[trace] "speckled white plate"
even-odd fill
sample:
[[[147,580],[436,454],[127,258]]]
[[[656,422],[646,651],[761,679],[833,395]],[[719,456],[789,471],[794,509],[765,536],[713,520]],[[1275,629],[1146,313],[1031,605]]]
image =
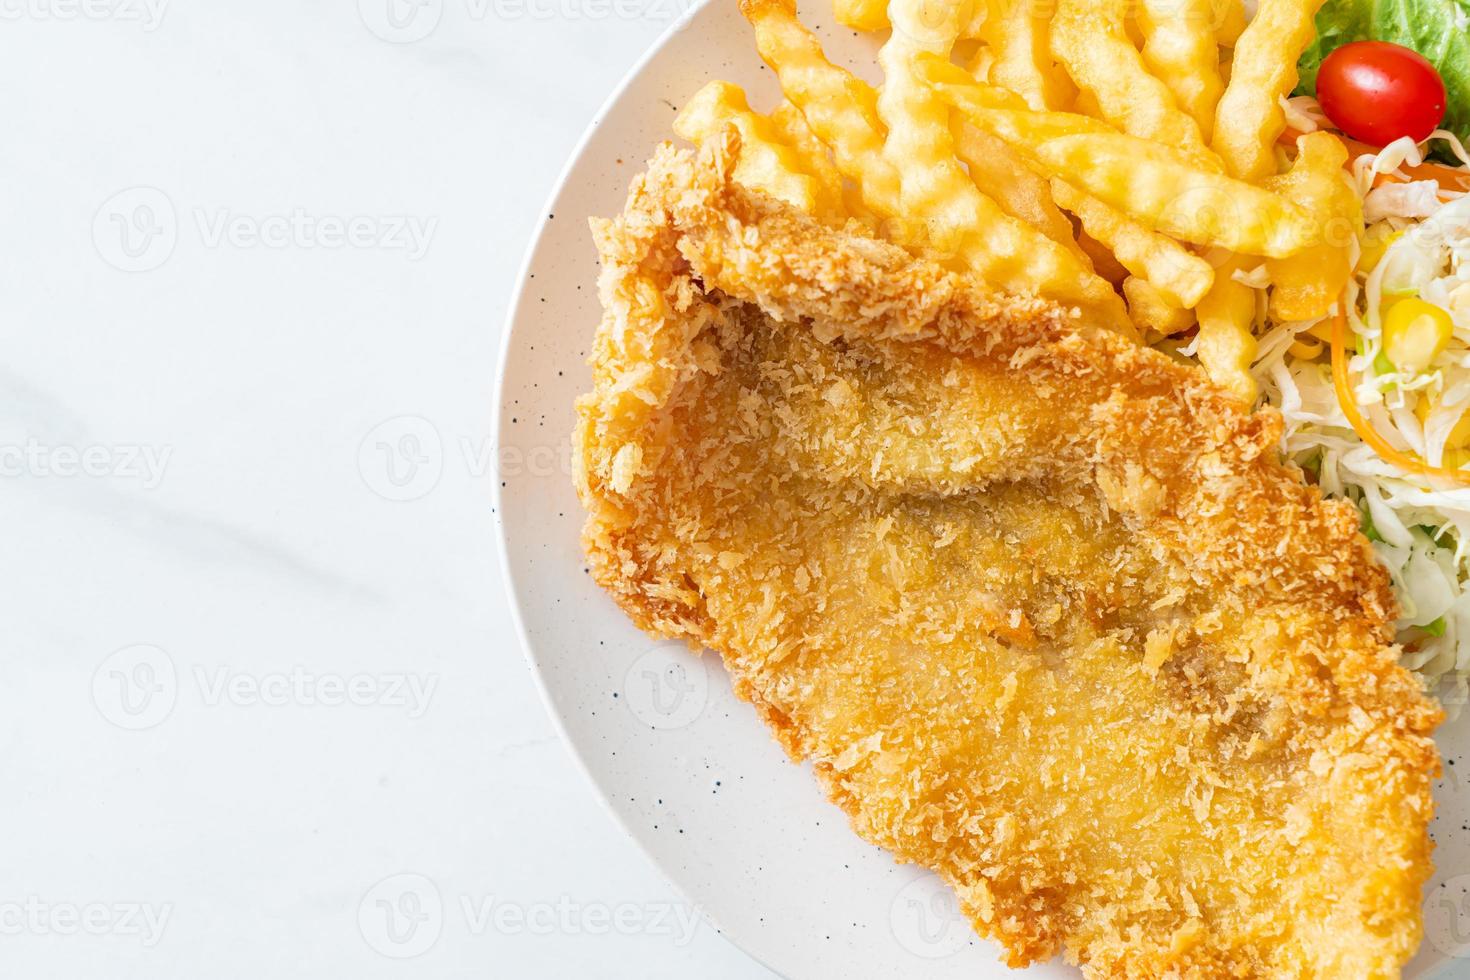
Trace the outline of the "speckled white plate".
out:
[[[755,55],[750,33],[731,0],[713,0],[670,30],[634,70],[594,121],[563,175],[528,258],[507,330],[499,394],[499,515],[511,600],[550,709],[611,811],[679,890],[734,942],[779,973],[797,980],[839,977],[1003,978],[1015,975],[999,964],[996,946],[975,938],[938,881],[857,840],[840,812],[823,800],[810,773],[789,763],[748,706],[735,700],[716,657],[692,658],[679,644],[655,643],[636,630],[584,574],[578,540],[582,514],[572,487],[569,462],[574,398],[591,387],[585,357],[599,314],[594,285],[598,269],[585,217],[619,212],[630,180],[668,130],[676,108],[705,81],[718,77],[742,84],[757,104],[773,104],[774,80]],[[1441,735],[1451,774],[1441,787],[1438,862],[1442,870],[1427,895],[1425,948],[1409,977],[1470,978],[1470,789],[1456,775],[1470,768],[1462,753],[1468,726],[1460,722]],[[803,10],[833,55],[872,77],[872,45],[826,20],[827,3],[806,3]],[[1037,980],[1077,976],[1062,964],[1047,964],[1024,974]]]

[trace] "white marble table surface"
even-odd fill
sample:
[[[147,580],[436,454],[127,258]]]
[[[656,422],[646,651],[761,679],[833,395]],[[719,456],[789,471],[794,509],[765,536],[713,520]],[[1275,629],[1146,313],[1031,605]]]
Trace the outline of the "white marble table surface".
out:
[[[0,976],[17,978],[764,977],[768,974],[695,918],[606,815],[547,719],[507,615],[490,514],[492,387],[503,319],[521,256],[558,169],[610,87],[681,11],[681,0],[0,0],[0,201],[0,480],[5,658],[0,663]]]

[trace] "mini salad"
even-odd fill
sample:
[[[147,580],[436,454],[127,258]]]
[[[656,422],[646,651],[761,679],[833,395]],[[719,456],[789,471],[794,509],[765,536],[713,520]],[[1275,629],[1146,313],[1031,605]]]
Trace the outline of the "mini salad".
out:
[[[1451,58],[1458,72],[1470,71],[1465,11],[1455,3],[1443,5],[1447,21],[1429,59],[1379,39],[1407,23],[1394,20],[1384,29],[1381,9],[1339,2],[1319,15],[1319,43],[1303,60],[1304,93],[1288,101],[1288,122],[1297,133],[1327,128],[1343,134],[1350,150],[1350,180],[1362,198],[1365,226],[1341,312],[1313,321],[1265,323],[1252,371],[1265,397],[1285,418],[1284,450],[1328,495],[1351,500],[1361,511],[1363,528],[1390,574],[1401,606],[1397,637],[1406,665],[1417,671],[1453,713],[1470,695],[1470,364],[1470,158],[1455,129],[1470,119],[1453,112],[1455,89],[1431,60]],[[1265,269],[1236,273],[1239,280],[1261,288]],[[1459,106],[1470,107],[1470,87]],[[1431,153],[1447,162],[1427,162]]]

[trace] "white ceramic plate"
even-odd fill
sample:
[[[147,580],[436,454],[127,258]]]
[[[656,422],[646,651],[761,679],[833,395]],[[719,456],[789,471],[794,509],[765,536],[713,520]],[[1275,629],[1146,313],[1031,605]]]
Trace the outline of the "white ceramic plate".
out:
[[[975,938],[938,881],[857,840],[840,812],[823,800],[810,773],[789,763],[748,706],[735,700],[716,657],[693,658],[678,644],[651,642],[585,576],[578,541],[582,515],[572,487],[569,460],[574,398],[591,387],[585,357],[599,314],[595,288],[597,265],[585,218],[620,211],[629,183],[659,140],[668,139],[675,109],[707,80],[724,77],[745,87],[756,104],[772,105],[775,82],[756,57],[749,31],[731,0],[714,0],[674,27],[632,73],[592,125],[559,183],[527,262],[507,329],[499,396],[500,481],[498,505],[511,599],[550,709],[612,812],[680,891],[735,943],[780,973],[795,980],[837,977],[1003,978],[1015,975],[1000,965],[995,946]],[[1469,962],[1470,930],[1470,790],[1453,776],[1470,768],[1459,756],[1467,725],[1457,723],[1441,735],[1452,776],[1440,787],[1439,875],[1427,897],[1425,948],[1409,977],[1470,976],[1440,965]],[[826,20],[826,3],[806,3],[803,11],[835,58],[872,77],[872,45]],[[1076,972],[1056,962],[1029,970],[1029,978],[1072,978]]]

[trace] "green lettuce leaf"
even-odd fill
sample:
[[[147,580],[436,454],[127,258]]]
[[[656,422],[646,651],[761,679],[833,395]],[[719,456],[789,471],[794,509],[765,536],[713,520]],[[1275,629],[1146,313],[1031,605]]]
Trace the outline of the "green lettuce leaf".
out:
[[[1447,91],[1447,113],[1442,126],[1464,139],[1470,138],[1470,0],[1327,0],[1316,17],[1317,40],[1305,50],[1299,62],[1300,82],[1297,92],[1315,95],[1317,73],[1324,58],[1339,45],[1361,40],[1382,40],[1414,49],[1433,63],[1443,77]]]

